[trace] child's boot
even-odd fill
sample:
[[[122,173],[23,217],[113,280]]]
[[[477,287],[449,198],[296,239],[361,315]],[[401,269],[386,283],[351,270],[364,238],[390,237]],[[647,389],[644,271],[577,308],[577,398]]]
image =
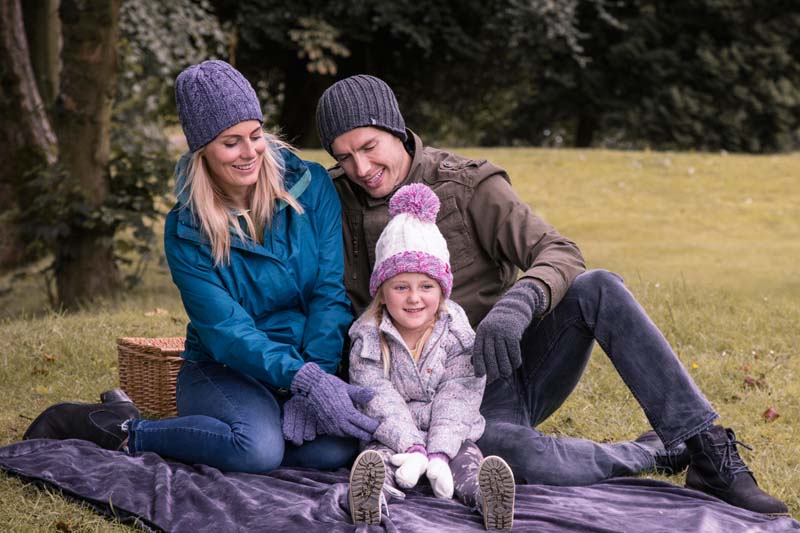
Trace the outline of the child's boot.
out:
[[[479,493],[479,500],[486,530],[507,530],[512,528],[513,524],[515,493],[515,485],[513,473],[507,463],[498,456],[488,456],[481,462],[478,473]]]
[[[381,521],[382,491],[386,472],[386,468],[382,457],[378,452],[371,450],[366,450],[357,457],[351,469],[349,489],[349,501],[351,516],[354,523],[362,523],[370,525],[378,525]]]

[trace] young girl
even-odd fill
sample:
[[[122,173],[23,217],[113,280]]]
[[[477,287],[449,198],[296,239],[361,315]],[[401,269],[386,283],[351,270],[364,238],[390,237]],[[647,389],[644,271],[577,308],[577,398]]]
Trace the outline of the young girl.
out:
[[[380,422],[373,439],[354,463],[350,479],[350,508],[354,522],[380,523],[382,493],[401,498],[405,496],[396,488],[412,488],[425,473],[436,496],[442,498],[456,497],[466,505],[482,512],[486,529],[506,529],[512,526],[515,488],[512,471],[500,457],[483,457],[474,442],[483,434],[485,422],[479,411],[486,378],[475,376],[470,356],[474,339],[474,333],[462,308],[448,298],[453,287],[447,245],[435,223],[440,201],[423,183],[400,188],[389,203],[391,219],[377,242],[375,267],[369,283],[373,302],[351,329],[350,378],[352,384],[373,389],[376,395],[364,408],[364,413]]]

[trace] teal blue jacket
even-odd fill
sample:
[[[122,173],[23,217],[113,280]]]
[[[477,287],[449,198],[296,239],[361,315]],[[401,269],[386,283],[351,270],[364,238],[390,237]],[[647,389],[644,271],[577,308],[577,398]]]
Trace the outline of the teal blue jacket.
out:
[[[343,253],[340,202],[328,174],[321,165],[304,161],[283,148],[279,153],[285,164],[285,185],[306,211],[300,215],[281,201],[270,226],[265,231],[263,244],[240,240],[232,232],[230,263],[215,268],[210,245],[182,194],[167,217],[165,225],[165,252],[174,282],[179,289],[189,320],[184,358],[197,361],[215,360],[277,388],[289,388],[295,374],[304,363],[314,361],[327,373],[334,373],[340,361],[344,337],[353,318],[343,284]],[[176,190],[182,189],[188,158],[185,154],[176,167]]]

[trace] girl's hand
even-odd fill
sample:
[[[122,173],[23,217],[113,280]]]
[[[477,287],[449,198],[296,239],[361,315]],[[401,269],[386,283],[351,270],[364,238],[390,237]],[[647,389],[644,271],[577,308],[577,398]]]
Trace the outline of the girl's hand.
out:
[[[408,489],[414,487],[417,483],[421,475],[425,472],[428,465],[428,461],[426,453],[419,451],[413,451],[409,453],[399,453],[392,456],[391,459],[392,464],[399,467],[395,473],[395,479],[398,485],[402,488]]]
[[[426,474],[433,489],[435,496],[439,498],[449,499],[453,497],[454,489],[454,481],[451,469],[449,467],[449,460],[445,454],[434,453],[430,455]]]

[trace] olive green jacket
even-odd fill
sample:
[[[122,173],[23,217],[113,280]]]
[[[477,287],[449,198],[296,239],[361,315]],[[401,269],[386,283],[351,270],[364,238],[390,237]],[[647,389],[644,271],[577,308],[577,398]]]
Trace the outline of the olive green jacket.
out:
[[[448,244],[451,266],[454,277],[452,299],[464,308],[474,328],[496,302],[516,280],[521,269],[524,277],[539,280],[549,291],[548,311],[559,302],[575,277],[586,269],[579,247],[533,213],[511,188],[509,177],[503,169],[485,160],[471,160],[443,150],[423,146],[421,139],[409,130],[415,146],[413,160],[407,178],[399,186],[420,182],[430,186],[442,203],[436,222]],[[345,286],[356,316],[360,315],[370,302],[369,279],[375,260],[375,246],[383,229],[389,221],[388,198],[373,198],[348,179],[340,165],[328,169],[342,203],[345,268]]]

